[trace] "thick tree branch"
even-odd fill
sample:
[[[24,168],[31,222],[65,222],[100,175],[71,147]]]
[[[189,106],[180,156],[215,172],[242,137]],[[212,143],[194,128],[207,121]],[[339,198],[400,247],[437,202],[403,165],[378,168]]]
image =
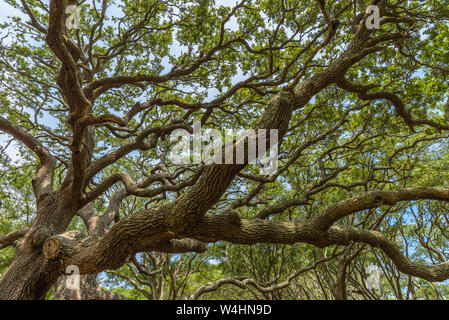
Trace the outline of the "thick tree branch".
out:
[[[35,29],[44,34],[45,34],[47,30],[43,27],[34,15],[31,10],[26,1],[27,0],[21,0],[22,5],[25,11],[29,17],[31,21],[31,22],[28,23],[35,28]]]
[[[449,189],[445,188],[433,188],[419,187],[417,188],[406,188],[389,191],[373,191],[357,197],[339,202],[329,207],[325,210],[316,218],[311,221],[312,225],[319,230],[326,230],[336,221],[350,214],[368,209],[376,208],[382,205],[387,205],[391,206],[401,201],[426,200],[432,200],[449,201]]]
[[[255,219],[250,220],[242,219],[240,223],[236,223],[225,216],[207,215],[203,219],[203,223],[198,226],[199,231],[189,236],[206,242],[227,241],[234,243],[244,244],[267,243],[277,243],[292,244],[298,242],[302,242],[312,244],[319,247],[324,247],[337,244],[342,245],[347,245],[353,242],[360,242],[368,244],[374,247],[379,247],[394,263],[400,271],[410,275],[419,277],[431,281],[443,281],[449,278],[449,263],[445,262],[433,265],[424,265],[412,262],[403,255],[399,248],[391,241],[378,231],[364,230],[348,227],[331,227],[326,231],[318,230],[308,223],[298,222],[278,222]]]
[[[79,265],[81,272],[86,273],[118,267],[123,264],[127,257],[149,246],[176,238],[191,237],[187,234],[195,234],[203,221],[203,216],[220,198],[236,175],[244,168],[246,164],[225,165],[211,165],[207,167],[201,177],[189,191],[183,194],[170,204],[137,213],[126,218],[115,224],[105,236],[91,245],[85,244],[77,247],[67,260]],[[379,49],[365,47],[366,37],[370,34],[362,32],[350,43],[347,50],[327,68],[301,83],[292,90],[282,90],[269,101],[261,121],[256,125],[254,129],[278,129],[278,141],[279,143],[287,131],[291,115],[294,110],[303,107],[312,97],[335,81],[353,65],[367,55]],[[286,226],[265,231],[276,234],[282,241],[291,241],[295,242],[302,241],[317,244],[323,243],[317,238],[310,238],[310,227],[295,225],[293,229]],[[89,178],[99,170],[123,155],[131,151],[139,141],[125,147],[119,154],[109,155],[93,164],[93,168],[89,168]],[[299,236],[292,239],[286,230],[299,231]],[[264,242],[267,234],[263,234],[263,238],[257,238],[260,242]],[[248,242],[253,243],[254,238],[249,235]],[[313,231],[313,235],[319,235],[319,232]],[[305,233],[301,234],[301,227]]]

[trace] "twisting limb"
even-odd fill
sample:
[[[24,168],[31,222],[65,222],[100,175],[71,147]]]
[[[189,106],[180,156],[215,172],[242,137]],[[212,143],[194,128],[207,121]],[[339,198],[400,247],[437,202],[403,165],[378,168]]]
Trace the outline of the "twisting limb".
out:
[[[22,5],[24,9],[29,17],[31,21],[31,22],[28,23],[41,33],[45,34],[47,30],[41,24],[34,15],[31,10],[26,1],[27,0],[21,0]]]
[[[407,110],[404,104],[400,98],[396,94],[389,92],[383,91],[371,92],[367,92],[372,89],[379,86],[372,84],[367,85],[359,84],[354,84],[349,81],[343,77],[340,77],[336,82],[337,86],[347,91],[356,93],[359,98],[363,100],[373,100],[384,99],[390,101],[393,105],[395,109],[396,114],[401,117],[408,126],[414,133],[414,126],[423,125],[428,125],[436,128],[442,130],[449,130],[449,126],[437,123],[433,121],[425,119],[417,120],[413,119],[411,115]]]
[[[24,228],[17,230],[10,233],[9,234],[0,236],[0,249],[2,249],[10,245],[13,245],[13,243],[22,237],[27,233],[29,229],[27,228]]]

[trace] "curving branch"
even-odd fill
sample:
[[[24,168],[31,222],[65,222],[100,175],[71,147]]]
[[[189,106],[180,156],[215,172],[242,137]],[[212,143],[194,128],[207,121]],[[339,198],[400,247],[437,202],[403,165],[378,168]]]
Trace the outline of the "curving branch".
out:
[[[25,236],[29,229],[30,228],[23,228],[18,230],[17,230],[10,233],[9,234],[0,236],[0,249],[2,249],[8,246],[12,245],[19,239]]]
[[[387,205],[391,206],[401,201],[426,200],[432,200],[449,201],[449,189],[445,188],[418,187],[416,188],[406,188],[389,191],[372,191],[360,196],[342,201],[330,206],[317,217],[310,222],[313,226],[319,230],[326,230],[336,221],[350,214],[368,209],[376,208],[382,205]]]
[[[396,114],[402,118],[412,131],[414,131],[414,126],[425,125],[431,126],[436,128],[440,130],[449,130],[449,126],[445,125],[426,119],[413,119],[411,115],[407,110],[402,100],[395,94],[390,92],[383,91],[371,92],[367,92],[372,89],[379,86],[371,84],[369,85],[357,84],[352,83],[343,77],[340,77],[336,82],[337,86],[347,91],[357,93],[358,98],[362,100],[377,100],[382,99],[390,101],[393,105],[395,109]]]
[[[86,172],[85,183],[87,184],[98,172],[135,150],[139,150],[146,151],[156,146],[158,141],[159,137],[170,133],[179,128],[187,129],[188,128],[186,124],[182,123],[175,123],[164,126],[160,126],[149,128],[141,132],[133,141],[123,145],[115,150],[112,151],[95,161],[87,168]],[[145,142],[145,139],[149,139],[149,142]],[[115,179],[112,183],[116,183]]]
[[[242,218],[238,224],[225,216],[206,215],[203,219],[203,223],[198,226],[199,230],[190,237],[208,242],[227,241],[240,244],[273,243],[293,244],[299,242],[308,243],[320,247],[326,247],[332,245],[348,245],[353,242],[359,242],[368,244],[374,247],[378,247],[389,257],[400,271],[412,276],[416,276],[431,281],[443,281],[449,278],[449,262],[444,262],[433,265],[425,265],[411,262],[391,240],[387,239],[383,234],[377,231],[359,229],[350,227],[340,227],[334,226],[325,231],[315,229],[312,225],[302,222],[278,222],[255,219],[249,220]]]

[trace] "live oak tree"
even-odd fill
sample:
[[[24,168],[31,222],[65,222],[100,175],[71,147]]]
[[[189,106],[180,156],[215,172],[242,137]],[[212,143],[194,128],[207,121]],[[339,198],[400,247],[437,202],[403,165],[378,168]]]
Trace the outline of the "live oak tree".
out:
[[[293,285],[299,275],[333,259],[336,263],[321,273],[329,288],[320,281],[324,297],[329,291],[338,299],[346,299],[348,291],[370,298],[357,281],[368,250],[374,249],[386,271],[390,266],[409,277],[407,296],[415,294],[413,276],[432,282],[449,279],[447,257],[447,203],[449,199],[446,107],[448,87],[445,79],[449,70],[448,1],[405,1],[243,0],[236,3],[225,1],[73,1],[6,0],[23,14],[2,23],[0,130],[20,143],[21,164],[10,163],[2,151],[2,202],[17,212],[1,226],[0,247],[14,255],[0,281],[0,299],[42,299],[70,265],[76,265],[93,292],[91,298],[120,298],[97,287],[94,275],[132,263],[146,252],[172,253],[205,252],[212,243],[292,245],[302,243],[303,251],[310,247],[326,248],[322,258],[308,253],[307,264],[297,268],[284,282],[263,283],[250,277],[237,277],[235,273],[186,293],[193,299],[227,284],[254,290],[255,297],[274,298],[281,289]],[[168,155],[174,143],[168,138],[176,128],[192,132],[193,121],[200,121],[204,128],[278,129],[279,167],[274,175],[261,176],[257,166],[245,164],[173,165]],[[377,5],[381,12],[380,29],[368,28],[366,6]],[[74,17],[65,9],[71,5],[78,6],[81,18],[79,28],[68,29],[66,22]],[[25,196],[27,200],[13,201],[16,194]],[[391,271],[388,279],[399,281]],[[6,187],[5,181],[16,181]]]

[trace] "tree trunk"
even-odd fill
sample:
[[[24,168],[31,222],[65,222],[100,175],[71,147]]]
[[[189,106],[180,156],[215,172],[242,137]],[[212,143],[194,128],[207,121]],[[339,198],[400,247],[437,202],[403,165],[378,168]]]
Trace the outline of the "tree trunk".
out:
[[[0,300],[23,299],[21,300],[44,299],[47,292],[58,277],[58,268],[53,264],[49,264],[43,255],[41,248],[34,248],[25,242],[18,245],[26,248],[16,248],[16,255],[12,263],[4,276],[0,282]]]

